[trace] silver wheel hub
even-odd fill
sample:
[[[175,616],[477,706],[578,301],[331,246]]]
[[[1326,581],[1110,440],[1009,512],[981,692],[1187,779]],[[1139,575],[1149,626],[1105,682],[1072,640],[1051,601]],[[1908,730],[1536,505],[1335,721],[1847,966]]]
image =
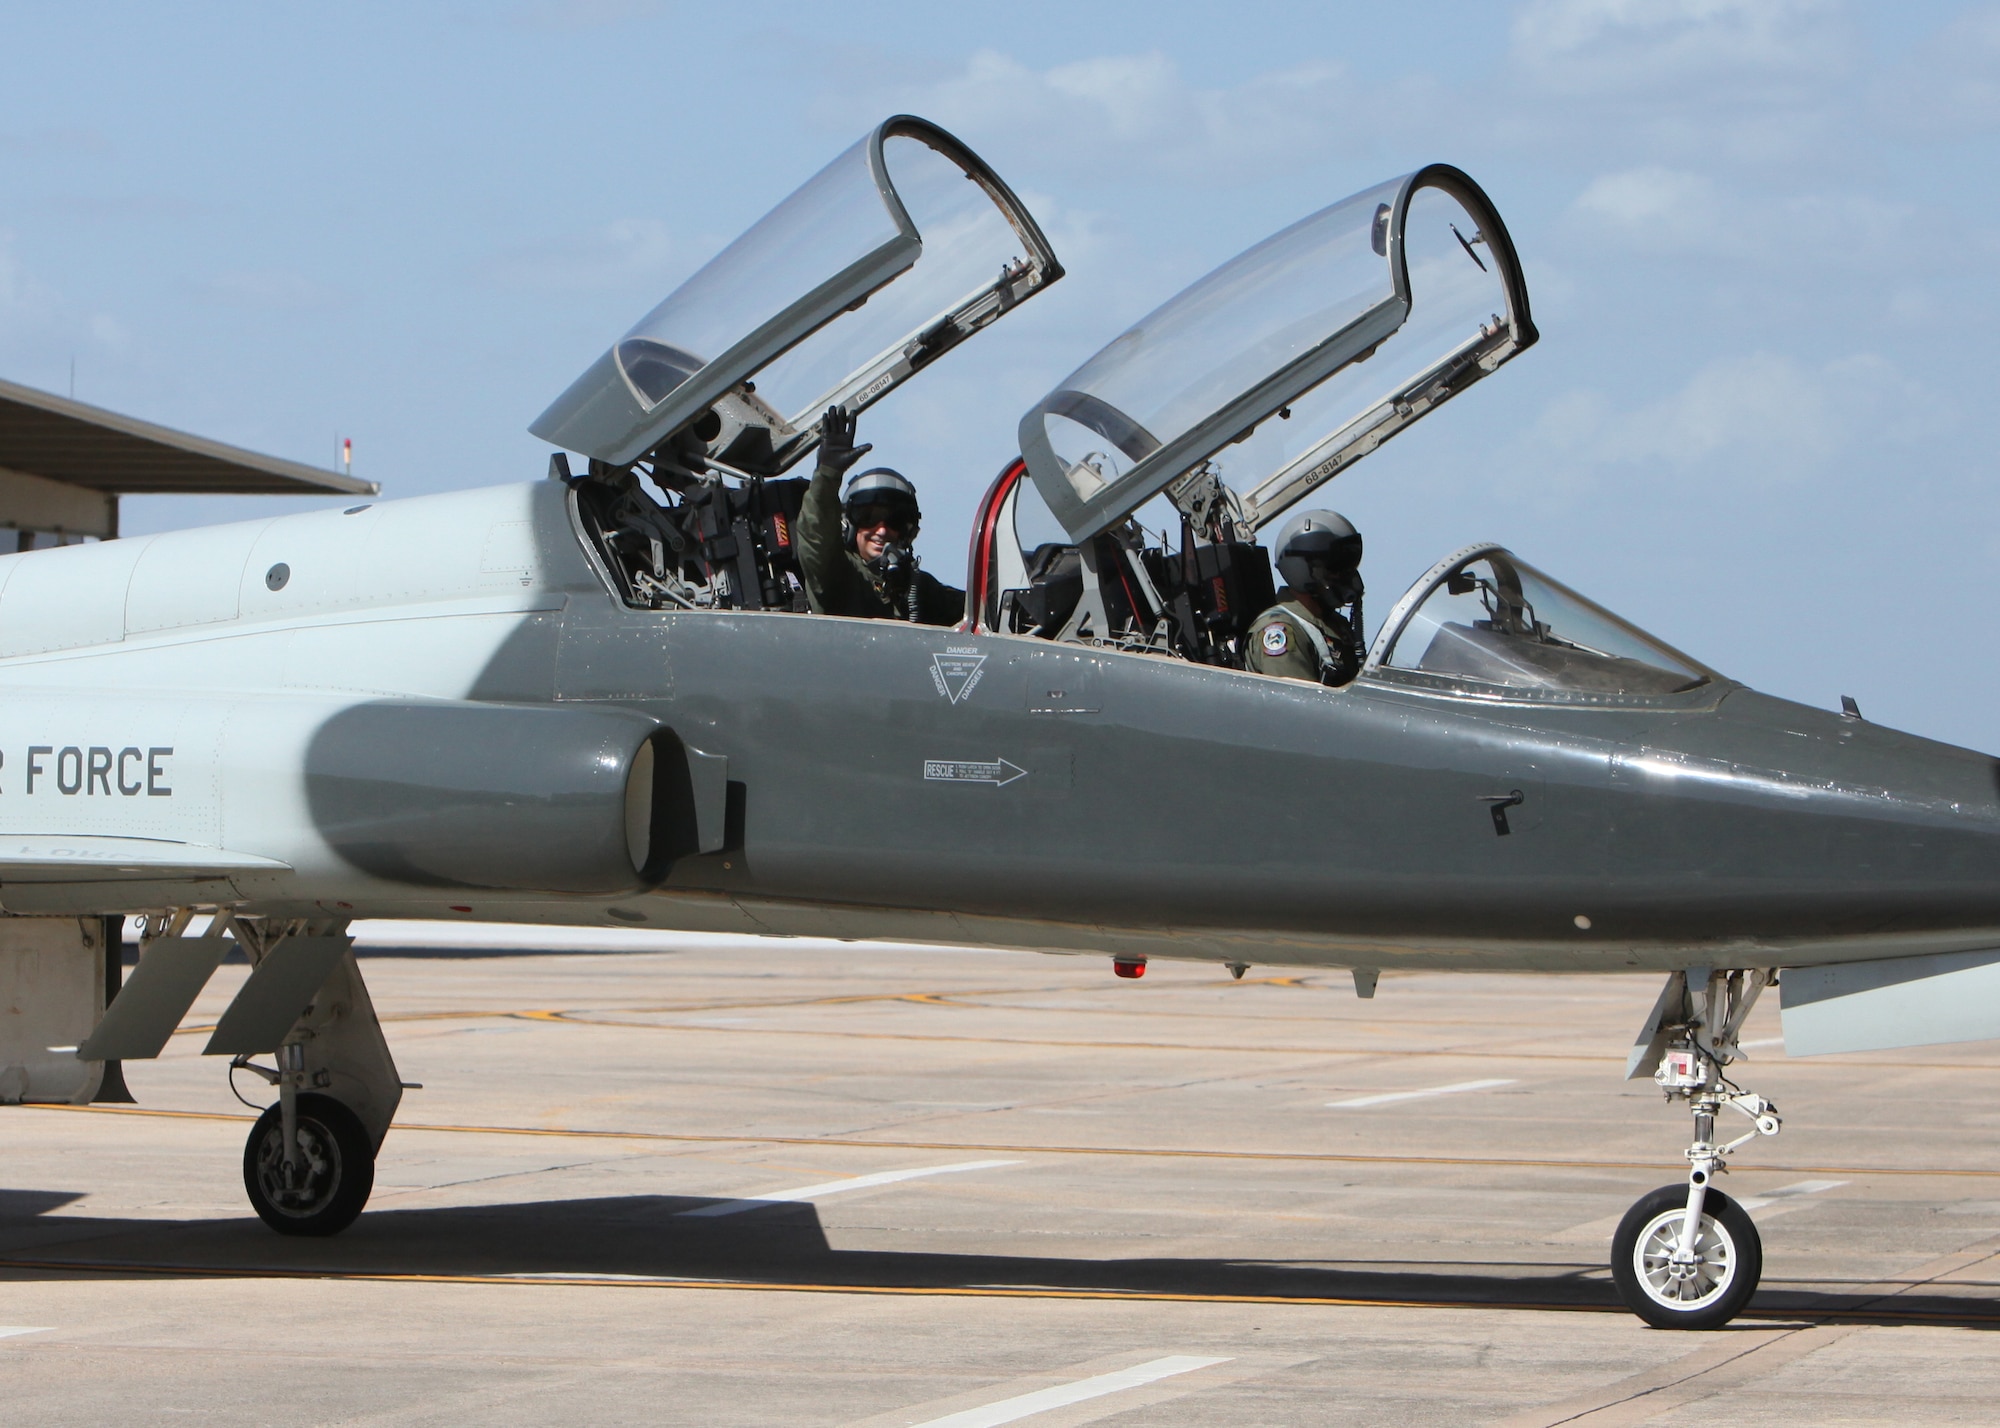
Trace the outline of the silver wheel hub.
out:
[[[1633,1251],[1634,1267],[1646,1295],[1666,1307],[1685,1310],[1699,1307],[1727,1291],[1736,1277],[1737,1258],[1732,1238],[1712,1216],[1702,1215],[1691,1258],[1679,1252],[1685,1209],[1676,1208],[1658,1215],[1643,1228]]]
[[[296,1125],[297,1159],[286,1173],[282,1132],[275,1124],[264,1137],[258,1152],[258,1182],[267,1202],[282,1213],[303,1218],[319,1212],[331,1201],[341,1179],[340,1155],[331,1135],[317,1122],[302,1116]]]

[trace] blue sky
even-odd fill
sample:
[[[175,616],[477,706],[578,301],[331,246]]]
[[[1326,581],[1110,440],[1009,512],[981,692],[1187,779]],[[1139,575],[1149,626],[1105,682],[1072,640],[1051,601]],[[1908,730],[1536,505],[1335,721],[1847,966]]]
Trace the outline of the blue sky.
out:
[[[1716,667],[1768,691],[1830,708],[1852,693],[1870,718],[1976,747],[2000,750],[2000,495],[1994,479],[1993,335],[2000,332],[2000,8],[1920,3],[1865,8],[1822,0],[1539,0],[1398,7],[1313,4],[707,5],[501,2],[386,6],[0,4],[0,374],[80,398],[264,451],[326,464],[341,434],[388,496],[538,478],[547,455],[525,426],[620,330],[878,118],[905,109],[946,124],[997,166],[1043,220],[1070,277],[873,412],[863,432],[926,493],[926,566],[956,581],[972,503],[1012,450],[1020,412],[1125,324],[1251,241],[1347,193],[1434,159],[1467,168],[1497,201],[1524,257],[1542,345],[1333,484],[1326,496],[1364,529],[1377,614],[1439,554],[1490,537]],[[131,532],[262,513],[255,502],[128,501]]]

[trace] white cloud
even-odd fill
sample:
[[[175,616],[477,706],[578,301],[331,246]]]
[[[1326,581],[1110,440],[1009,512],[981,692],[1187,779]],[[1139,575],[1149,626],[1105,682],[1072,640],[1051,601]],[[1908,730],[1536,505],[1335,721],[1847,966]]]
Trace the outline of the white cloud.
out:
[[[196,287],[203,296],[228,306],[261,311],[295,311],[326,307],[335,303],[341,295],[333,287],[294,270],[272,268],[222,272]]]
[[[137,346],[131,330],[111,313],[81,313],[50,285],[38,278],[13,250],[13,233],[0,229],[0,375],[55,390],[63,386],[62,375],[77,355],[106,359],[114,367]]]
[[[926,115],[986,145],[989,135],[1003,134],[1021,142],[1046,167],[1110,178],[1135,171],[1208,181],[1262,178],[1276,160],[1303,161],[1349,146],[1362,128],[1373,134],[1377,124],[1343,65],[1319,59],[1264,73],[1231,88],[1201,88],[1188,81],[1174,60],[1161,52],[1096,57],[1035,70],[994,49],[976,51],[958,71],[923,81],[899,81],[836,100],[844,121],[882,112],[884,103]]]
[[[153,191],[106,192],[98,191],[58,194],[49,201],[52,210],[86,219],[138,223],[199,219],[216,215],[218,210],[211,202],[188,195]]]
[[[1761,182],[1725,187],[1709,175],[1654,165],[1603,174],[1588,184],[1571,206],[1570,217],[1598,238],[1609,238],[1630,254],[1727,258],[1732,265],[1767,270],[1779,266],[1797,273],[1872,264],[1883,258],[1906,265],[1913,250],[1920,216],[1913,208],[1858,191],[1784,194]]]
[[[676,247],[668,225],[657,219],[621,218],[599,227],[542,244],[518,248],[490,260],[486,266],[489,278],[504,287],[565,291],[616,289],[639,279],[665,275],[673,265]]]
[[[29,130],[0,132],[0,154],[22,157],[56,158],[101,157],[111,153],[111,146],[105,135],[96,129],[78,126],[55,126]]]
[[[1812,366],[1767,350],[1716,357],[1692,373],[1680,387],[1650,402],[1622,410],[1594,388],[1573,388],[1550,400],[1526,435],[1527,447],[1561,485],[1574,486],[1618,471],[1623,481],[1634,471],[1668,472],[1712,496],[1718,487],[1777,484],[1879,467],[1963,423],[1949,398],[1909,376],[1882,355],[1862,351]]]
[[[1957,17],[1912,55],[1880,77],[1873,96],[1875,115],[1898,132],[1923,138],[1949,137],[1969,129],[1986,130],[2000,123],[2000,9],[1982,8]]]
[[[1693,375],[1679,392],[1640,410],[1606,434],[1606,451],[1617,460],[1660,462],[1683,469],[1713,463],[1720,455],[1732,458],[1730,464],[1777,480],[1801,476],[1823,464],[1840,448],[1839,427],[1824,374],[1813,373],[1789,358],[1761,352],[1714,360]]]
[[[34,276],[13,251],[14,233],[0,229],[0,315],[5,315],[6,323],[0,334],[11,346],[41,337],[60,327],[63,305],[58,292]]]
[[[122,353],[128,351],[133,345],[132,333],[112,315],[104,313],[96,313],[87,320],[86,329],[95,344],[110,351]]]
[[[1579,90],[1615,90],[1693,81],[1700,86],[1741,74],[1820,76],[1845,66],[1849,49],[1839,7],[1826,0],[1532,0],[1517,13],[1512,32],[1514,54],[1543,80]]]
[[[1883,358],[1868,353],[1811,368],[1785,356],[1762,351],[1716,358],[1694,372],[1680,388],[1653,401],[1622,412],[1596,390],[1572,389],[1547,404],[1532,430],[1530,444],[1568,483],[1616,468],[1666,470],[1705,486],[1795,481],[1819,472],[1848,450],[1871,414],[1910,398],[1909,383]]]
[[[0,229],[0,308],[18,310],[38,298],[47,296],[46,290],[30,282],[19,260],[12,251],[13,233]]]
[[[1512,34],[1514,93],[1496,111],[1496,127],[1541,150],[1616,152],[1630,160],[1647,156],[1684,165],[1729,160],[1769,167],[1824,155],[1830,136],[1842,131],[1852,113],[1851,78],[1861,52],[1843,7],[1825,0],[1531,0],[1516,14]]]
[[[582,31],[613,27],[654,18],[664,9],[661,0],[530,0],[499,12],[499,17],[515,27],[536,30]],[[473,11],[475,17],[484,18],[481,12]]]
[[[1615,231],[1647,250],[1706,250],[1726,246],[1722,203],[1714,183],[1707,176],[1656,166],[1647,166],[1601,176],[1591,182],[1573,204],[1575,212],[1589,223]]]

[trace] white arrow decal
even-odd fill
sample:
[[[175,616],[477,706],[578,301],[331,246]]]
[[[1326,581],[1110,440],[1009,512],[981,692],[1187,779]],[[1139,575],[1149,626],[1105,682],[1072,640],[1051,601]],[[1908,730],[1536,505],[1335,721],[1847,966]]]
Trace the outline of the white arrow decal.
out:
[[[924,766],[924,780],[991,784],[1001,787],[1026,775],[1027,771],[1003,758],[992,762],[941,760],[926,760]]]

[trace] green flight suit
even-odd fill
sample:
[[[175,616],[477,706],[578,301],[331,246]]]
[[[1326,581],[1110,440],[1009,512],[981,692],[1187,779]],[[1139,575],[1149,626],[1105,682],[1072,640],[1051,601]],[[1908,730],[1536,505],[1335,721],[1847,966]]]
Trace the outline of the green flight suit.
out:
[[[1263,613],[1251,625],[1245,648],[1245,668],[1251,672],[1336,685],[1350,681],[1358,670],[1351,628],[1344,616],[1320,617],[1312,614],[1289,587],[1279,590],[1279,603]]]
[[[811,610],[817,613],[869,618],[907,619],[902,593],[889,590],[879,575],[842,539],[842,512],[839,495],[841,472],[820,465],[810,483],[794,532],[795,547]],[[920,569],[916,575],[919,624],[955,626],[964,616],[964,594]]]

